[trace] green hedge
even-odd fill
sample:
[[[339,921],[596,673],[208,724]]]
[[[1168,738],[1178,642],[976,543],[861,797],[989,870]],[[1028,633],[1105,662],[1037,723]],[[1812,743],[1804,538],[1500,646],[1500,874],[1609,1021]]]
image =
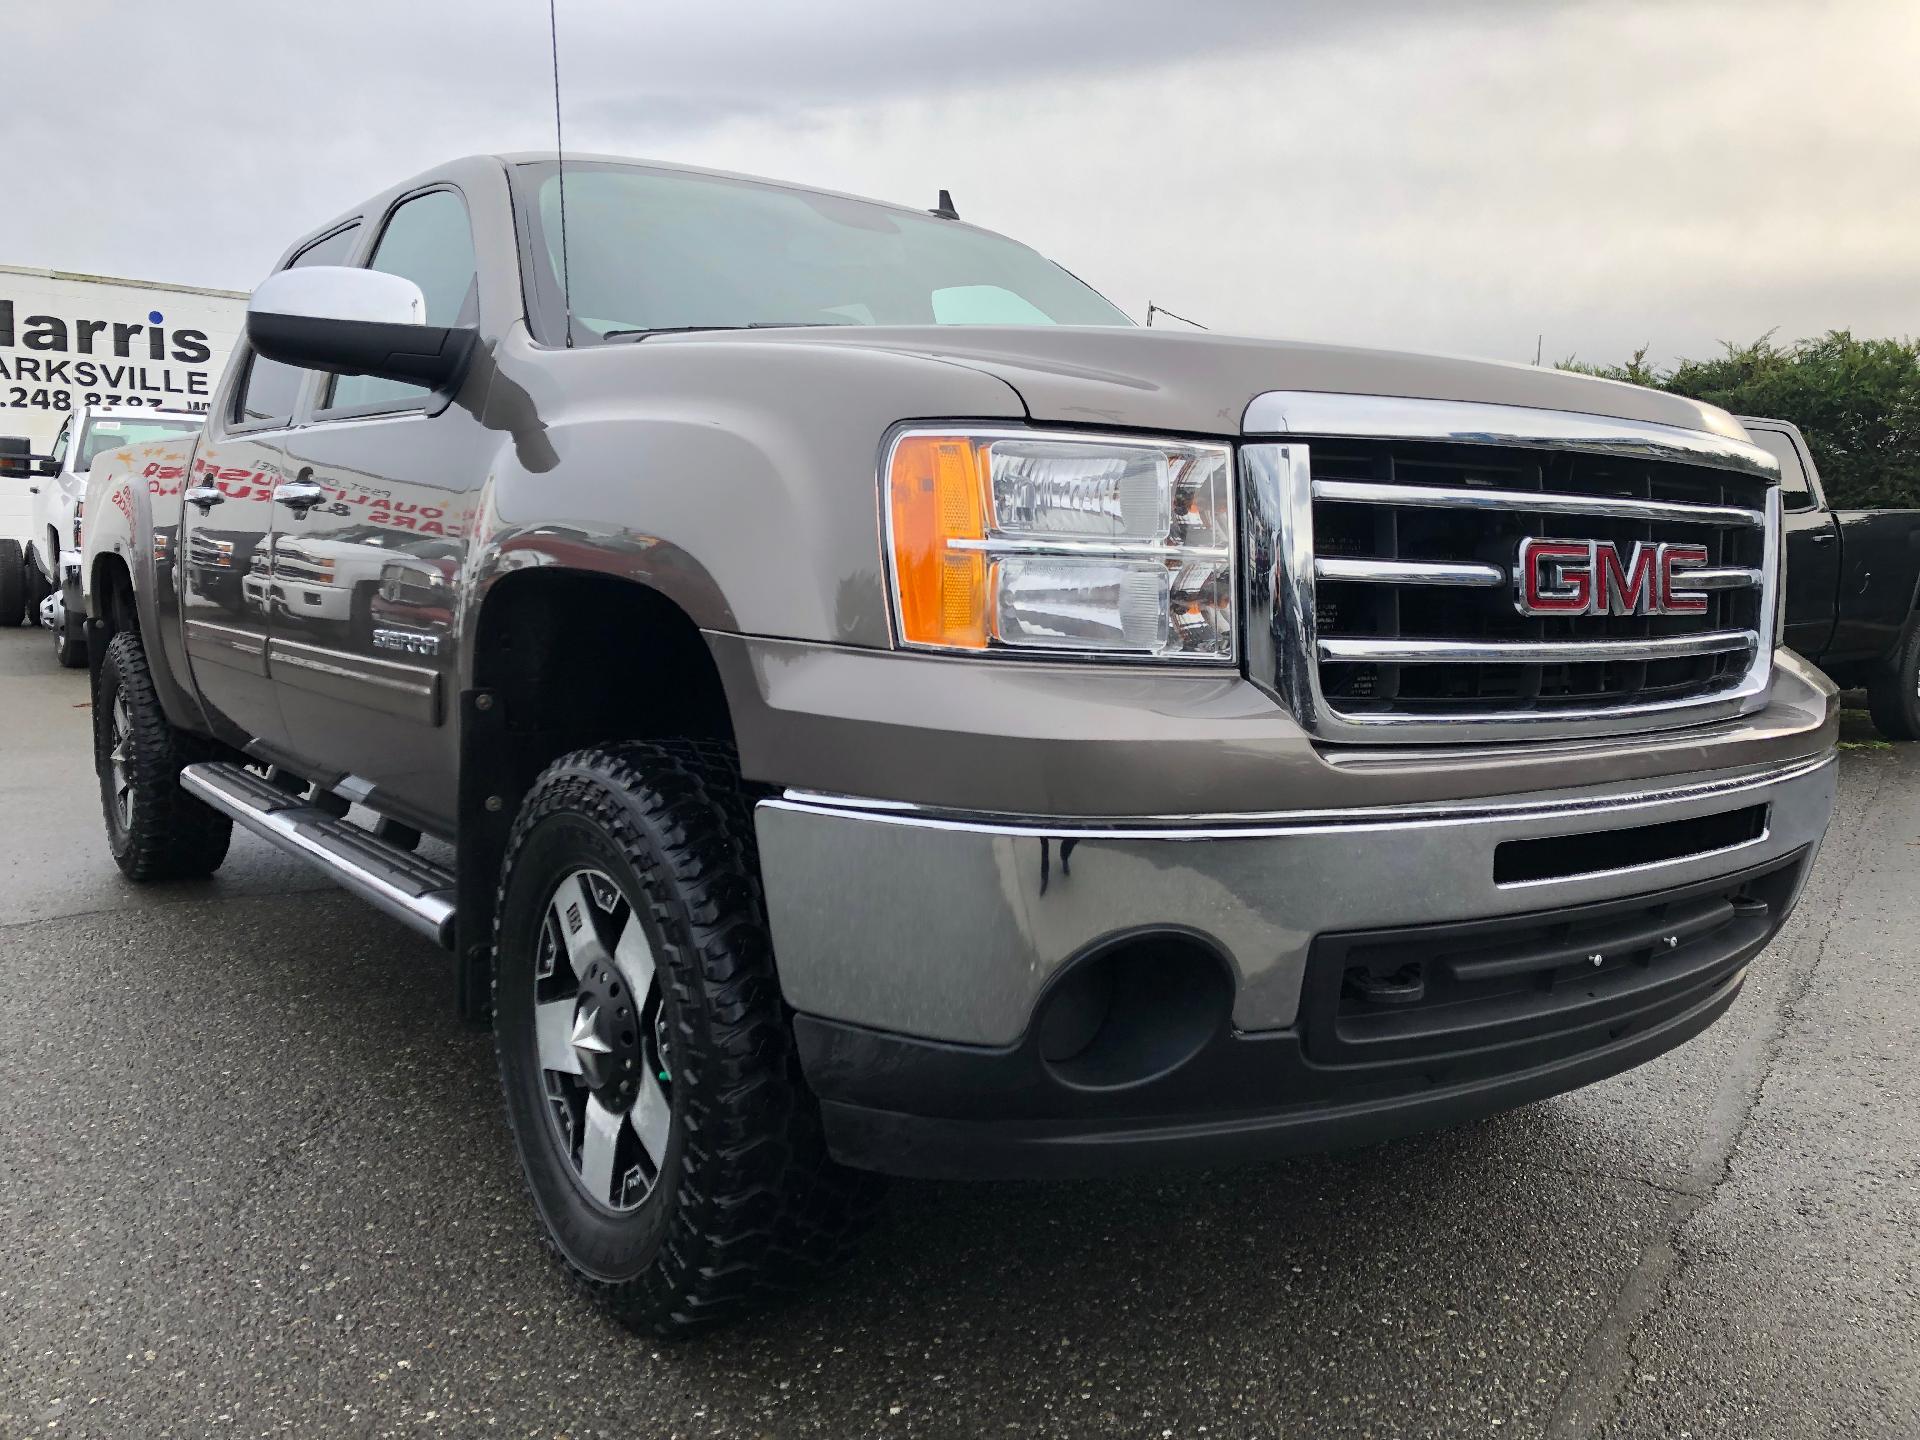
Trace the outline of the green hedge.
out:
[[[1920,340],[1859,340],[1847,331],[1837,331],[1782,347],[1768,336],[1742,347],[1728,343],[1724,356],[1702,361],[1684,361],[1666,372],[1647,365],[1645,348],[1623,366],[1599,367],[1563,360],[1561,367],[1661,389],[1712,403],[1737,414],[1789,420],[1801,428],[1816,459],[1829,501],[1836,509],[1920,508]]]

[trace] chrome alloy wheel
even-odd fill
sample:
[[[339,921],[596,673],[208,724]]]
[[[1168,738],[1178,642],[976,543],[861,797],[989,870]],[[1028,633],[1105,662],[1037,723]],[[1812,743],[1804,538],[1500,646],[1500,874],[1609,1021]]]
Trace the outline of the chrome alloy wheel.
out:
[[[116,692],[110,712],[110,745],[108,756],[112,800],[118,825],[123,833],[131,831],[134,815],[135,799],[130,772],[132,743],[131,736],[132,725],[124,694]]]
[[[628,1212],[646,1200],[665,1162],[672,1125],[672,1078],[666,1020],[650,942],[632,904],[605,872],[577,869],[563,878],[547,902],[536,955],[535,1029],[547,1114],[577,1183],[598,1206]]]

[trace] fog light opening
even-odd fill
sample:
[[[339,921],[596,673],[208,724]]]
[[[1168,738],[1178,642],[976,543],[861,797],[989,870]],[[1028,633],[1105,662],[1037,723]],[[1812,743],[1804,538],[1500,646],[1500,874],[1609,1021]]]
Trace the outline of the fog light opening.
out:
[[[1149,933],[1109,943],[1075,963],[1043,1001],[1036,1024],[1039,1057],[1059,1080],[1078,1089],[1113,1089],[1142,1084],[1165,1075],[1188,1061],[1230,1025],[1234,983],[1223,959],[1204,943],[1183,934]]]

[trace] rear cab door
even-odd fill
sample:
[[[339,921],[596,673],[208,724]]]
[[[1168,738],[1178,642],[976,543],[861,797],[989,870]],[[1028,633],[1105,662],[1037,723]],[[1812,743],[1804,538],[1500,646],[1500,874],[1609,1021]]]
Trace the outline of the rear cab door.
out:
[[[241,344],[211,409],[203,441],[196,449],[183,499],[176,571],[185,647],[195,686],[215,730],[226,741],[268,758],[286,748],[285,723],[268,674],[268,644],[275,604],[271,572],[271,546],[276,522],[274,492],[285,476],[284,444],[309,373],[263,358]],[[358,221],[337,228],[299,248],[284,267],[344,263],[362,240]]]
[[[1882,660],[1896,649],[1916,602],[1916,572],[1920,570],[1920,514],[1906,508],[1833,511],[1841,537],[1840,596],[1830,650],[1857,660]]]

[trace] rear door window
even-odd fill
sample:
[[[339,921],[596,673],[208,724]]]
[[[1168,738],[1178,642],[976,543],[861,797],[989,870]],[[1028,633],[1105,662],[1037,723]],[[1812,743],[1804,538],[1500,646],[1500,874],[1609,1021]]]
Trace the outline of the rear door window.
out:
[[[284,426],[290,424],[296,402],[309,372],[258,356],[249,351],[247,374],[237,393],[231,422],[238,427]],[[286,268],[342,264],[351,255],[358,238],[359,227],[356,223],[319,240],[299,252]]]

